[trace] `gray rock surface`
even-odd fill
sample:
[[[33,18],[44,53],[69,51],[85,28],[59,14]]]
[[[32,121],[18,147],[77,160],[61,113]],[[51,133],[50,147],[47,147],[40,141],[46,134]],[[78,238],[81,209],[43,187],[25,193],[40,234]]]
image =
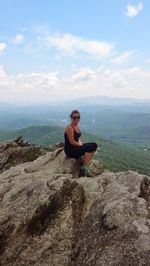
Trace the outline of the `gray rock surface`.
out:
[[[96,161],[92,161],[93,178],[84,177],[80,177],[79,170],[80,161],[66,158],[62,146],[58,146],[32,162],[25,162],[12,167],[4,171],[0,175],[0,266],[19,266],[23,265],[46,266],[125,266],[150,265],[150,177],[144,176],[132,171],[116,173],[113,173],[103,169],[101,165]]]
[[[39,156],[44,154],[44,150],[39,147],[24,141],[22,137],[19,137],[13,141],[0,142],[0,173],[8,169],[13,165],[15,165],[28,161],[32,161],[36,159]]]

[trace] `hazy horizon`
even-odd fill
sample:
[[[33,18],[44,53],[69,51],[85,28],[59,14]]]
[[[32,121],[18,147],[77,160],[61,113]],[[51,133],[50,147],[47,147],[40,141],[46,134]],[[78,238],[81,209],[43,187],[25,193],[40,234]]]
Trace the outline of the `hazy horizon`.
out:
[[[96,96],[94,95],[90,97],[86,96],[88,97],[73,98],[68,100],[66,99],[58,99],[58,101],[49,101],[39,102],[41,101],[33,102],[34,103],[30,102],[29,103],[25,102],[26,103],[20,102],[4,101],[0,101],[0,104],[8,105],[21,106],[33,106],[51,105],[64,104],[68,102],[69,103],[75,103],[75,102],[79,103],[81,102],[86,103],[90,101],[91,100],[95,99],[97,100],[96,104],[100,104],[105,105],[107,102],[107,106],[108,105],[112,103],[112,105],[115,100],[116,104],[119,104],[119,100],[121,100],[121,104],[123,101],[125,104],[140,103],[145,103],[145,104],[150,102],[150,98],[140,98],[142,99],[131,97],[114,97],[102,95],[100,95]],[[103,98],[105,100],[104,103],[102,102]],[[92,105],[92,102],[91,103]]]

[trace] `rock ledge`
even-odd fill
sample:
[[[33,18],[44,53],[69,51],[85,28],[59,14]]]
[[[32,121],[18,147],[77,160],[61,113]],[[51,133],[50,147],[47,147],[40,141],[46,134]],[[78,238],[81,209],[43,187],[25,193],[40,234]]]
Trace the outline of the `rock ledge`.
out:
[[[13,166],[7,170],[3,168],[3,172],[0,175],[0,266],[19,266],[23,265],[48,266],[126,266],[149,265],[150,259],[150,177],[142,175],[131,171],[125,172],[113,173],[107,170],[103,171],[102,166],[96,161],[92,162],[94,178],[79,177],[79,165],[77,161],[73,159],[67,159],[61,147],[56,147],[39,157],[41,150],[37,150],[37,156],[34,161],[30,162],[24,158],[24,163]]]

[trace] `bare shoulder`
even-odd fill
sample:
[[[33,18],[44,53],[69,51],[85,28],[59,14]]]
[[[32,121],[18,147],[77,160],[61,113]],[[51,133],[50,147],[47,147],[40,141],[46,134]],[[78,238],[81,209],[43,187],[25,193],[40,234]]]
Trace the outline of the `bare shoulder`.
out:
[[[71,125],[67,125],[65,129],[65,132],[69,132],[74,130],[73,129]]]

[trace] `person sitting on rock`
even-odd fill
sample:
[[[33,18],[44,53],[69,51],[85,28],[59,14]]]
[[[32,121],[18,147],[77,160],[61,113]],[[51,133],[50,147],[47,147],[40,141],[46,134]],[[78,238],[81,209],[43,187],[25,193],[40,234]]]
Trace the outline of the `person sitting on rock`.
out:
[[[95,142],[83,143],[83,145],[80,139],[81,134],[78,124],[80,120],[80,112],[77,110],[75,110],[70,113],[71,123],[66,127],[64,135],[65,141],[65,143],[64,150],[67,157],[77,159],[84,155],[83,164],[81,167],[81,173],[86,176],[90,176],[90,170],[89,165],[92,158],[94,154],[97,149],[97,145]]]

